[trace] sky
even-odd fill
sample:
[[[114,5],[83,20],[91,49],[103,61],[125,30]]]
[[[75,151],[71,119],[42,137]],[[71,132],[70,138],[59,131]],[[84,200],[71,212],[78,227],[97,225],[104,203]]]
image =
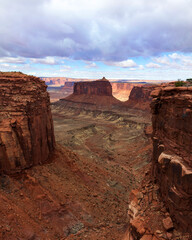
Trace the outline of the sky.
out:
[[[43,77],[54,77],[97,78],[105,77],[111,79],[140,79],[163,80],[172,80],[192,78],[192,19],[191,15],[192,5],[192,0],[72,0],[0,0],[0,71],[20,71],[32,75]]]

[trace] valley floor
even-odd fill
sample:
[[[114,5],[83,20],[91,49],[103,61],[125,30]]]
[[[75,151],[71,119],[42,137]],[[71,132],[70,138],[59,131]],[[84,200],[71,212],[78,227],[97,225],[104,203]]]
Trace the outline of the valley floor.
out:
[[[130,110],[126,112],[79,111],[76,109],[53,105],[52,109],[57,146],[55,152],[52,157],[52,162],[26,170],[19,176],[10,177],[6,176],[1,176],[0,203],[1,206],[0,211],[1,238],[6,240],[25,239],[35,239],[48,240],[61,239],[74,240],[78,239],[87,240],[113,240],[122,239],[127,227],[128,219],[127,213],[129,201],[129,194],[131,190],[139,185],[144,175],[148,168],[151,156],[151,141],[144,133],[144,127],[150,123],[150,116],[144,115],[142,112]]]

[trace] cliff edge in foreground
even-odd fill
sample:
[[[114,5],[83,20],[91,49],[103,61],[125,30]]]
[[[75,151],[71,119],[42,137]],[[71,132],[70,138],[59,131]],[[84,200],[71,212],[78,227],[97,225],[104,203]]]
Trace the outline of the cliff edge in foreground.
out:
[[[31,166],[44,163],[48,158],[51,152],[53,151],[55,143],[52,118],[50,108],[50,100],[47,92],[45,83],[38,78],[15,72],[5,73],[0,72],[0,171],[7,173],[14,173]]]
[[[160,187],[160,192],[165,203],[170,212],[172,217],[180,228],[187,232],[192,232],[192,156],[192,87],[167,87],[154,91],[152,94],[153,100],[151,105],[152,111],[153,137],[153,175],[156,179]]]

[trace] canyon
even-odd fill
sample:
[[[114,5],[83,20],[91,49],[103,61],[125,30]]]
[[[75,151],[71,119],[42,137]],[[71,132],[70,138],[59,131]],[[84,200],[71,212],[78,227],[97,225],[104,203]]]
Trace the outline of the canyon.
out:
[[[94,80],[95,79],[82,79],[74,78],[60,77],[56,77],[50,78],[52,77],[48,77],[46,78],[40,78],[47,84],[51,102],[55,102],[62,98],[64,98],[72,94],[73,92],[73,87],[74,83],[81,82],[90,82]],[[128,100],[132,89],[134,86],[138,87],[148,85],[159,84],[163,82],[159,80],[158,81],[150,80],[144,80],[146,81],[138,80],[119,80],[109,79],[110,83],[112,87],[112,95],[119,100],[124,102]]]
[[[73,93],[66,97],[60,99],[59,103],[63,106],[69,106],[81,109],[84,108],[88,110],[94,110],[98,109],[103,110],[117,109],[119,110],[126,111],[130,108],[135,109],[139,109],[145,111],[150,111],[150,104],[152,100],[150,94],[158,85],[143,84],[121,83],[110,83],[107,79],[103,77],[102,79],[94,81],[77,82],[69,85],[71,88],[73,85]],[[127,101],[123,102],[114,97],[115,96],[114,92],[121,94],[127,94]],[[123,88],[123,93],[121,92]],[[67,88],[67,86],[63,88]]]
[[[191,214],[192,208],[191,197],[191,151],[190,140],[192,136],[191,121],[192,114],[191,87],[176,87],[172,84],[152,85],[147,84],[135,85],[114,86],[105,78],[91,82],[65,82],[64,90],[70,92],[73,86],[73,93],[50,105],[49,95],[46,90],[46,84],[38,78],[18,73],[0,73],[0,160],[1,164],[0,187],[0,239],[9,240],[60,239],[73,240],[81,239],[92,240],[136,240],[191,239]],[[125,102],[120,101],[113,96],[113,88],[117,93],[119,88],[126,88],[129,99]],[[152,123],[151,121],[150,104],[152,113]]]
[[[124,101],[128,100],[129,96],[131,91],[134,86],[141,86],[144,84],[136,83],[132,83],[114,82],[110,82],[112,87],[112,95],[119,100]],[[48,85],[48,91],[50,94],[51,102],[55,102],[62,98],[64,98],[72,94],[73,92],[73,86],[75,82],[65,82],[63,86],[60,86],[58,87],[54,85]]]
[[[137,83],[121,82],[111,82],[113,95],[114,97],[122,101],[127,101],[132,90],[134,86],[138,86],[139,87],[147,83]]]

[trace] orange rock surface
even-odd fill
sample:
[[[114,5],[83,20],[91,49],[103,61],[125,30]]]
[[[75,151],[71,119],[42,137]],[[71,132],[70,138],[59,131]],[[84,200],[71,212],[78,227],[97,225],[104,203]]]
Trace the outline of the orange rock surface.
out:
[[[163,199],[177,225],[186,232],[192,232],[192,176],[192,97],[192,87],[178,87],[171,86],[162,88],[157,92],[153,92],[152,95],[154,98],[151,105],[152,109],[153,137],[153,175],[158,182],[160,187],[160,191]]]
[[[55,142],[51,112],[49,106],[50,102],[45,83],[36,77],[25,75],[21,73],[13,73],[0,73],[0,168],[1,172],[9,173],[13,173],[29,167],[33,165],[41,164],[47,161],[51,152],[53,151]]]

